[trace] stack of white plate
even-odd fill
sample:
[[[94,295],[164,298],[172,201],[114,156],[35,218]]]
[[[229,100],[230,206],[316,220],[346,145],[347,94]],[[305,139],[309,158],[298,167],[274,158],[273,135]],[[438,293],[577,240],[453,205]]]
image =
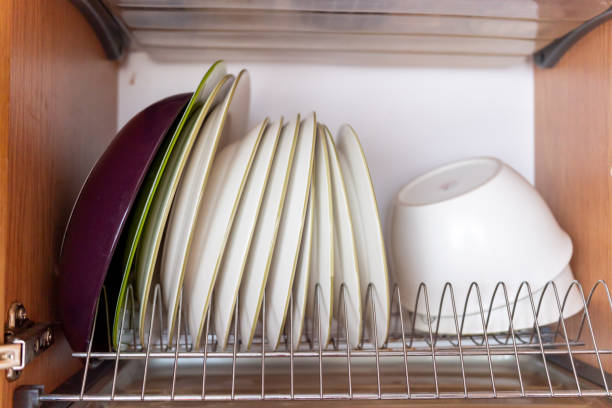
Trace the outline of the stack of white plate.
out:
[[[387,340],[390,313],[388,273],[377,205],[364,155],[356,133],[348,124],[340,129],[335,140],[314,113],[289,118],[265,119],[247,132],[248,76],[244,70],[235,77],[226,73],[224,63],[215,63],[200,85],[187,123],[179,136],[166,170],[177,180],[174,188],[161,188],[163,199],[155,196],[149,213],[157,214],[157,228],[144,230],[136,256],[136,282],[135,293],[140,306],[140,342],[145,345],[152,298],[151,283],[159,280],[165,311],[164,326],[168,327],[169,342],[176,335],[179,303],[195,348],[202,344],[209,310],[210,314],[209,334],[214,334],[221,350],[227,346],[233,318],[237,315],[238,339],[243,350],[250,348],[258,322],[265,320],[265,341],[276,349],[284,332],[296,348],[305,332],[325,346],[330,342],[332,319],[346,328],[349,343],[355,347],[364,336],[381,345]],[[290,309],[293,313],[291,328],[287,323]],[[372,305],[375,310],[375,323],[372,317]]]

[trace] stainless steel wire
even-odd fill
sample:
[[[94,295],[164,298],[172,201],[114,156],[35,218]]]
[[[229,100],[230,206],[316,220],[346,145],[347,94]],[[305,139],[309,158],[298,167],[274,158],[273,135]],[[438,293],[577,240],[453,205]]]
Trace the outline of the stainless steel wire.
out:
[[[471,283],[459,315],[453,286],[449,283],[444,284],[436,315],[431,314],[427,286],[420,284],[412,311],[402,305],[402,294],[397,286],[392,289],[390,336],[383,345],[379,343],[377,323],[383,317],[376,308],[378,294],[374,285],[370,283],[363,299],[364,327],[357,347],[351,347],[347,307],[349,293],[345,284],[340,287],[339,305],[335,309],[333,337],[329,345],[323,340],[319,308],[322,288],[315,287],[314,305],[308,306],[312,313],[303,324],[307,328],[295,349],[293,336],[295,324],[293,299],[289,299],[289,306],[281,342],[276,351],[266,339],[265,292],[258,327],[250,349],[245,349],[239,329],[239,303],[235,302],[233,313],[233,328],[226,351],[222,349],[211,327],[211,307],[207,311],[202,344],[195,344],[187,323],[182,295],[180,296],[174,345],[168,342],[169,334],[164,326],[162,292],[159,285],[154,287],[152,303],[148,304],[145,344],[138,344],[134,289],[128,287],[126,307],[121,311],[117,350],[95,350],[91,341],[86,351],[73,353],[74,357],[85,360],[80,390],[74,394],[42,394],[40,401],[170,401],[378,399],[515,398],[611,396],[603,361],[612,351],[602,345],[594,328],[589,306],[599,291],[607,301],[612,315],[612,297],[606,283],[598,280],[586,298],[582,286],[575,281],[561,297],[554,282],[549,282],[535,299],[529,283],[522,282],[511,301],[506,283],[498,282],[489,301],[485,304],[478,283]],[[114,364],[111,382],[100,391],[88,392],[88,373],[98,360],[110,360]],[[141,360],[143,367],[137,392],[124,391],[120,380],[122,363]],[[201,362],[201,392],[195,393],[178,374],[180,362]],[[512,362],[516,388],[496,384],[496,364],[500,357]],[[534,324],[531,329],[515,330],[515,322],[518,300],[528,298]],[[571,371],[565,375],[572,387],[560,387],[552,375],[550,358],[567,357]],[[482,326],[481,334],[463,334],[468,302],[478,302],[477,315]],[[488,330],[497,296],[509,322],[507,331],[492,333]],[[159,361],[169,363],[171,374],[166,392],[149,385]],[[581,378],[576,358],[589,356],[596,361],[597,382],[588,382]],[[580,297],[584,307],[570,326],[564,313],[570,290]],[[455,389],[449,389],[444,383],[448,373],[442,374],[441,359],[453,358],[458,366]],[[340,386],[326,375],[326,363],[343,360],[345,383]],[[540,360],[537,377],[541,378],[540,386],[534,388],[523,367],[525,358]],[[445,305],[450,307],[455,334],[440,334],[440,318]],[[241,372],[242,360],[254,362],[260,368],[251,381],[257,388],[244,389],[241,379],[252,376],[252,372]],[[475,375],[467,370],[467,358],[479,358],[479,376],[486,381],[476,390],[471,385]],[[556,324],[542,327],[537,323],[544,308],[553,308],[559,316]],[[279,392],[279,379],[274,372],[279,366],[286,367],[287,387]],[[428,330],[416,330],[415,318],[424,313]],[[383,374],[386,364],[401,366],[391,379]],[[316,360],[316,370],[306,372],[302,361]],[[103,310],[109,315],[105,295],[99,301],[97,315]],[[411,366],[410,359],[429,359],[429,363]],[[229,378],[217,380],[224,367],[232,372]],[[368,385],[354,379],[366,374],[371,375]],[[225,381],[230,384],[229,389],[220,392],[217,386]],[[302,381],[303,376],[315,374],[317,381]],[[422,389],[423,378],[434,390]],[[391,390],[386,383],[402,383]],[[568,329],[576,327],[576,333],[571,337]]]

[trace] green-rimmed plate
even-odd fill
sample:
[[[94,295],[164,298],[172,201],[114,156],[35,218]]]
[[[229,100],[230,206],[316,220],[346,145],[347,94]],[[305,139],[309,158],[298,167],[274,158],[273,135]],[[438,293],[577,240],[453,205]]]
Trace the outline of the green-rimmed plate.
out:
[[[364,153],[356,133],[349,125],[343,125],[340,130],[337,139],[336,149],[342,173],[345,183],[355,237],[359,266],[361,294],[364,307],[365,321],[372,343],[376,332],[378,346],[384,345],[388,336],[390,317],[390,299],[388,275],[386,256],[377,203],[369,171]],[[376,321],[375,329],[370,305],[365,303],[368,296],[368,287],[371,283],[373,287],[373,292]]]
[[[266,332],[264,334],[273,349],[277,349],[287,313],[301,242],[313,170],[316,128],[316,118],[314,112],[301,123],[288,183],[286,195],[266,286],[265,305]]]
[[[296,350],[299,346],[302,336],[307,304],[308,288],[310,276],[310,262],[311,262],[314,221],[315,190],[311,183],[307,207],[307,212],[299,255],[294,280],[292,292],[292,311],[293,311],[291,323],[286,322],[285,332],[291,333],[291,341],[293,349]]]
[[[327,143],[333,200],[334,230],[335,243],[334,248],[334,270],[335,276],[333,282],[334,298],[333,312],[339,325],[346,323],[349,343],[352,347],[356,347],[360,344],[362,329],[362,299],[360,285],[359,272],[352,216],[351,216],[344,179],[332,136],[326,126],[321,126]]]
[[[167,311],[167,322],[169,341],[171,341],[175,332],[175,323],[179,307],[180,294],[183,286],[189,253],[193,239],[195,226],[204,193],[208,189],[207,185],[216,151],[228,140],[233,140],[244,135],[249,101],[249,80],[245,70],[238,74],[225,98],[206,119],[199,137],[188,160],[187,167],[181,179],[171,211],[165,238],[161,264],[160,277],[164,304]],[[185,311],[187,306],[183,303]]]
[[[215,285],[212,315],[212,322],[220,349],[225,349],[228,341],[232,318],[235,304],[250,248],[257,220],[259,216],[263,197],[269,177],[273,158],[276,150],[282,124],[282,120],[268,125],[261,139],[251,166],[242,195],[240,199],[230,234],[224,252],[223,258]]]
[[[239,292],[239,332],[242,339],[241,345],[243,349],[247,349],[251,346],[261,308],[263,296],[275,246],[281,218],[299,130],[300,117],[298,114],[295,119],[283,127],[271,168],[269,178],[257,222]]]
[[[215,158],[208,183],[205,190],[197,220],[194,227],[192,245],[188,254],[183,295],[187,321],[194,340],[194,347],[198,347],[203,334],[203,328],[213,289],[220,267],[224,251],[232,226],[240,199],[245,186],[247,177],[260,141],[267,124],[267,118],[250,131],[243,138],[225,147]]]
[[[162,176],[144,225],[134,261],[135,283],[135,293],[140,305],[139,312],[139,336],[141,344],[145,346],[145,322],[148,312],[149,295],[151,284],[158,259],[158,255],[164,231],[172,203],[182,174],[205,118],[212,107],[218,105],[223,99],[228,91],[233,79],[233,75],[225,75],[212,91],[204,104],[193,113],[180,135],[171,154],[165,170]]]
[[[136,199],[135,205],[130,213],[123,239],[121,240],[122,247],[115,252],[117,260],[113,262],[118,270],[113,273],[122,276],[114,313],[112,332],[112,341],[114,349],[118,347],[121,327],[128,322],[122,323],[123,311],[126,306],[127,289],[132,280],[130,275],[133,262],[147,216],[157,189],[175,144],[192,111],[205,102],[213,89],[226,73],[225,64],[221,61],[217,61],[208,70],[188,103],[182,116],[171,135],[165,139],[150,167]]]
[[[334,258],[335,250],[333,201],[330,169],[327,145],[325,135],[322,127],[318,126],[316,138],[314,174],[314,181],[313,186],[315,190],[313,239],[308,292],[307,311],[311,325],[310,332],[311,339],[317,338],[323,349],[327,346],[330,340],[333,311],[334,295],[333,288],[335,263]]]

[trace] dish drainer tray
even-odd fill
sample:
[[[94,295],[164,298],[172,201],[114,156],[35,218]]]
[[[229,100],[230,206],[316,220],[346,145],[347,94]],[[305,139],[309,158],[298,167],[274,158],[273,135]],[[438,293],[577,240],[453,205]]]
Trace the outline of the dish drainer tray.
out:
[[[535,322],[543,307],[554,307],[562,317],[567,293],[559,293],[554,282],[548,282],[538,297],[534,296],[529,284],[524,282],[513,297],[509,296],[506,285],[500,281],[488,303],[484,303],[478,283],[472,283],[464,302],[456,302],[452,285],[447,284],[436,310],[430,304],[426,285],[420,285],[414,310],[425,314],[430,326],[425,333],[414,330],[415,315],[402,307],[400,291],[396,286],[392,291],[392,314],[389,340],[384,344],[378,344],[374,336],[364,330],[359,347],[347,348],[346,323],[341,314],[334,322],[332,343],[325,349],[317,341],[318,324],[316,315],[305,323],[307,329],[297,350],[290,350],[292,314],[290,309],[282,344],[274,351],[262,339],[266,321],[260,320],[254,344],[248,352],[240,350],[236,304],[230,344],[226,350],[217,350],[215,334],[209,331],[210,311],[207,320],[205,342],[198,347],[193,346],[181,306],[179,313],[178,334],[170,345],[164,326],[160,287],[156,285],[150,310],[149,341],[145,347],[140,346],[129,321],[135,317],[133,289],[129,288],[128,296],[131,300],[122,312],[121,349],[117,351],[94,351],[90,342],[88,351],[73,353],[73,357],[84,359],[84,369],[67,386],[50,393],[35,389],[38,402],[66,402],[90,404],[105,402],[126,402],[304,400],[398,400],[515,398],[610,397],[609,383],[611,379],[604,369],[610,365],[612,348],[598,340],[598,330],[610,322],[610,316],[597,316],[597,326],[588,308],[594,300],[607,302],[612,314],[612,299],[607,283],[599,280],[586,295],[577,280],[568,289],[578,292],[585,307],[579,314],[551,325],[524,330],[513,330],[513,306],[521,293],[528,295]],[[461,334],[462,311],[473,301],[477,302],[482,326],[487,328],[489,319],[486,305],[493,305],[499,295],[507,310],[508,330],[503,333]],[[445,302],[451,303],[458,335],[437,334],[436,318]],[[375,291],[370,284],[363,311],[376,320]],[[97,312],[109,313],[102,295]],[[341,310],[345,308],[341,295]]]

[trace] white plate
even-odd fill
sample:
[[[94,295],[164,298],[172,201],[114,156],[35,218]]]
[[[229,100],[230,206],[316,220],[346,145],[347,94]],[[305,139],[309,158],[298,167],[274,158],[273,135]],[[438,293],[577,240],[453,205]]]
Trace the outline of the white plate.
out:
[[[273,161],[263,200],[251,244],[239,292],[239,331],[242,341],[241,346],[244,351],[251,345],[260,311],[265,287],[275,245],[285,198],[299,130],[299,114],[296,119],[283,127]]]
[[[333,200],[334,235],[335,239],[334,248],[334,278],[333,283],[334,315],[338,324],[342,325],[341,331],[348,330],[348,337],[350,345],[355,347],[359,346],[362,328],[362,301],[359,276],[358,262],[352,222],[343,175],[341,171],[334,142],[329,130],[325,126],[321,126],[325,136],[328,153]],[[346,289],[342,290],[343,284]]]
[[[327,145],[322,127],[318,127],[316,139],[314,177],[315,198],[312,259],[311,257],[308,297],[308,313],[310,325],[310,339],[318,338],[323,348],[328,345],[331,335],[331,330],[333,298],[334,264],[334,233],[333,202]]]
[[[148,306],[151,285],[158,260],[158,255],[165,227],[180,179],[205,118],[211,109],[224,99],[228,92],[233,77],[229,75],[221,76],[225,71],[223,67],[216,76],[212,74],[205,83],[198,102],[202,104],[192,115],[177,140],[169,159],[152,202],[148,215],[143,228],[141,239],[134,262],[136,281],[136,292],[140,303],[139,314],[139,336],[141,344],[145,345],[146,322],[150,315]]]
[[[291,333],[292,339],[292,346],[294,350],[298,348],[301,339],[307,303],[308,286],[310,273],[310,265],[312,249],[312,241],[314,221],[314,199],[315,190],[311,183],[309,195],[307,211],[299,256],[294,281],[292,293],[292,321],[286,323],[286,331]]]
[[[230,77],[231,87],[222,103],[207,117],[194,146],[178,188],[170,213],[161,260],[160,278],[164,304],[167,311],[167,322],[169,341],[172,341],[176,317],[178,310],[180,292],[183,286],[187,257],[193,236],[193,231],[215,153],[222,138],[228,137],[228,115],[232,112],[232,124],[235,131],[239,132],[243,122],[235,123],[237,118],[241,115],[247,115],[247,104],[249,96],[249,82],[247,73],[243,70],[233,82]]]
[[[297,262],[306,210],[313,163],[316,122],[314,112],[301,123],[291,172],[277,238],[266,286],[265,307],[266,331],[265,335],[273,350],[277,348],[286,315]]]
[[[376,320],[377,345],[382,346],[386,341],[388,334],[390,314],[388,271],[386,256],[379,216],[378,207],[367,164],[361,145],[353,129],[348,125],[343,125],[339,132],[337,144],[337,152],[345,182],[354,229],[359,265],[362,300],[366,301],[369,283],[373,283]],[[370,335],[374,333],[374,327],[371,316],[372,312],[370,305],[364,303],[363,311]]]
[[[227,344],[236,298],[249,251],[251,241],[260,209],[274,154],[276,149],[282,123],[282,121],[267,126],[258,147],[241,196],[228,240],[224,251],[223,258],[214,289],[214,297],[212,315],[213,325],[219,346],[223,351]]]
[[[183,294],[189,330],[193,337],[195,349],[199,346],[213,288],[221,262],[224,248],[228,238],[239,201],[260,140],[267,123],[267,119],[249,131],[244,138],[225,147],[214,160],[209,180],[207,184],[193,232],[193,242],[188,254]]]

